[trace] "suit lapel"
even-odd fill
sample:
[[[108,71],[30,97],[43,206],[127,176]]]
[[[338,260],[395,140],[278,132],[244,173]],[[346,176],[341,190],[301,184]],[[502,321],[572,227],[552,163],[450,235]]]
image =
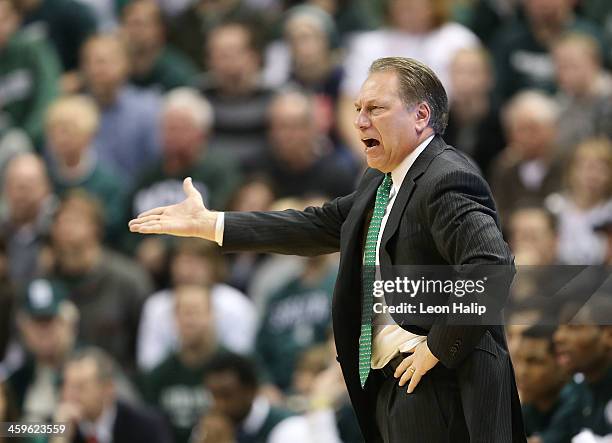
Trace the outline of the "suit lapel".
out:
[[[432,160],[444,149],[446,145],[440,136],[436,135],[429,144],[417,158],[408,171],[403,181],[394,203],[383,233],[379,252],[381,265],[390,265],[392,264],[386,252],[386,247],[387,243],[397,230],[406,206],[416,186],[416,181],[427,169]]]

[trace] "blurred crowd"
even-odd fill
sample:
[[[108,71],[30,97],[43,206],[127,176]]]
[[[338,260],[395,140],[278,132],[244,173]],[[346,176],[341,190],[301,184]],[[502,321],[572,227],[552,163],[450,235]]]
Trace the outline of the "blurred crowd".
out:
[[[362,441],[336,360],[329,315],[338,257],[297,258],[251,253],[222,255],[217,245],[202,241],[130,234],[126,222],[143,211],[183,200],[182,180],[188,175],[213,210],[250,211],[306,207],[351,192],[364,169],[363,145],[353,127],[354,99],[373,59],[385,56],[410,56],[431,65],[449,92],[450,112],[445,141],[468,155],[487,178],[496,199],[505,236],[521,266],[612,265],[612,1],[601,0],[0,0],[0,421],[71,422],[70,431],[63,436],[23,438],[27,442],[144,443],[356,443]],[[592,442],[612,432],[612,316],[609,278],[598,302],[567,316],[561,326],[538,321],[538,310],[526,303],[516,309],[532,319],[507,327],[529,443]]]

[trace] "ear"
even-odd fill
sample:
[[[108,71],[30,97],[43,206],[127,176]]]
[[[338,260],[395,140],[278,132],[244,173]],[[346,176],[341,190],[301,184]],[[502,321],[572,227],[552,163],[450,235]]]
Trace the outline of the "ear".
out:
[[[426,102],[421,102],[415,107],[416,117],[415,128],[418,134],[420,134],[429,126],[429,122],[431,117],[431,110],[429,106]]]

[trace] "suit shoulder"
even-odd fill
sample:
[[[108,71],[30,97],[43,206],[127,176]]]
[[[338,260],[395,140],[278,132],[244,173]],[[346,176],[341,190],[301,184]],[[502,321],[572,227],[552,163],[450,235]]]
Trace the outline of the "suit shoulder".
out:
[[[432,161],[427,170],[425,175],[426,179],[430,180],[434,183],[441,181],[445,182],[449,180],[457,181],[458,183],[467,182],[473,183],[486,184],[486,181],[476,163],[463,153],[451,146],[447,145]]]

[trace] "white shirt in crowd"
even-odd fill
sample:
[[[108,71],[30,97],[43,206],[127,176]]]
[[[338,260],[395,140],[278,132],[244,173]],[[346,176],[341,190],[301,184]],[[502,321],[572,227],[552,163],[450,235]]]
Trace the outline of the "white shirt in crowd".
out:
[[[230,351],[241,354],[249,354],[253,350],[257,324],[257,314],[253,303],[241,292],[227,284],[216,284],[211,291],[211,297],[216,333],[220,345]],[[164,360],[170,352],[178,348],[178,336],[174,312],[174,299],[172,290],[164,290],[154,294],[147,299],[143,307],[141,319],[139,327],[137,349],[137,358],[138,366],[144,370],[152,369]]]

